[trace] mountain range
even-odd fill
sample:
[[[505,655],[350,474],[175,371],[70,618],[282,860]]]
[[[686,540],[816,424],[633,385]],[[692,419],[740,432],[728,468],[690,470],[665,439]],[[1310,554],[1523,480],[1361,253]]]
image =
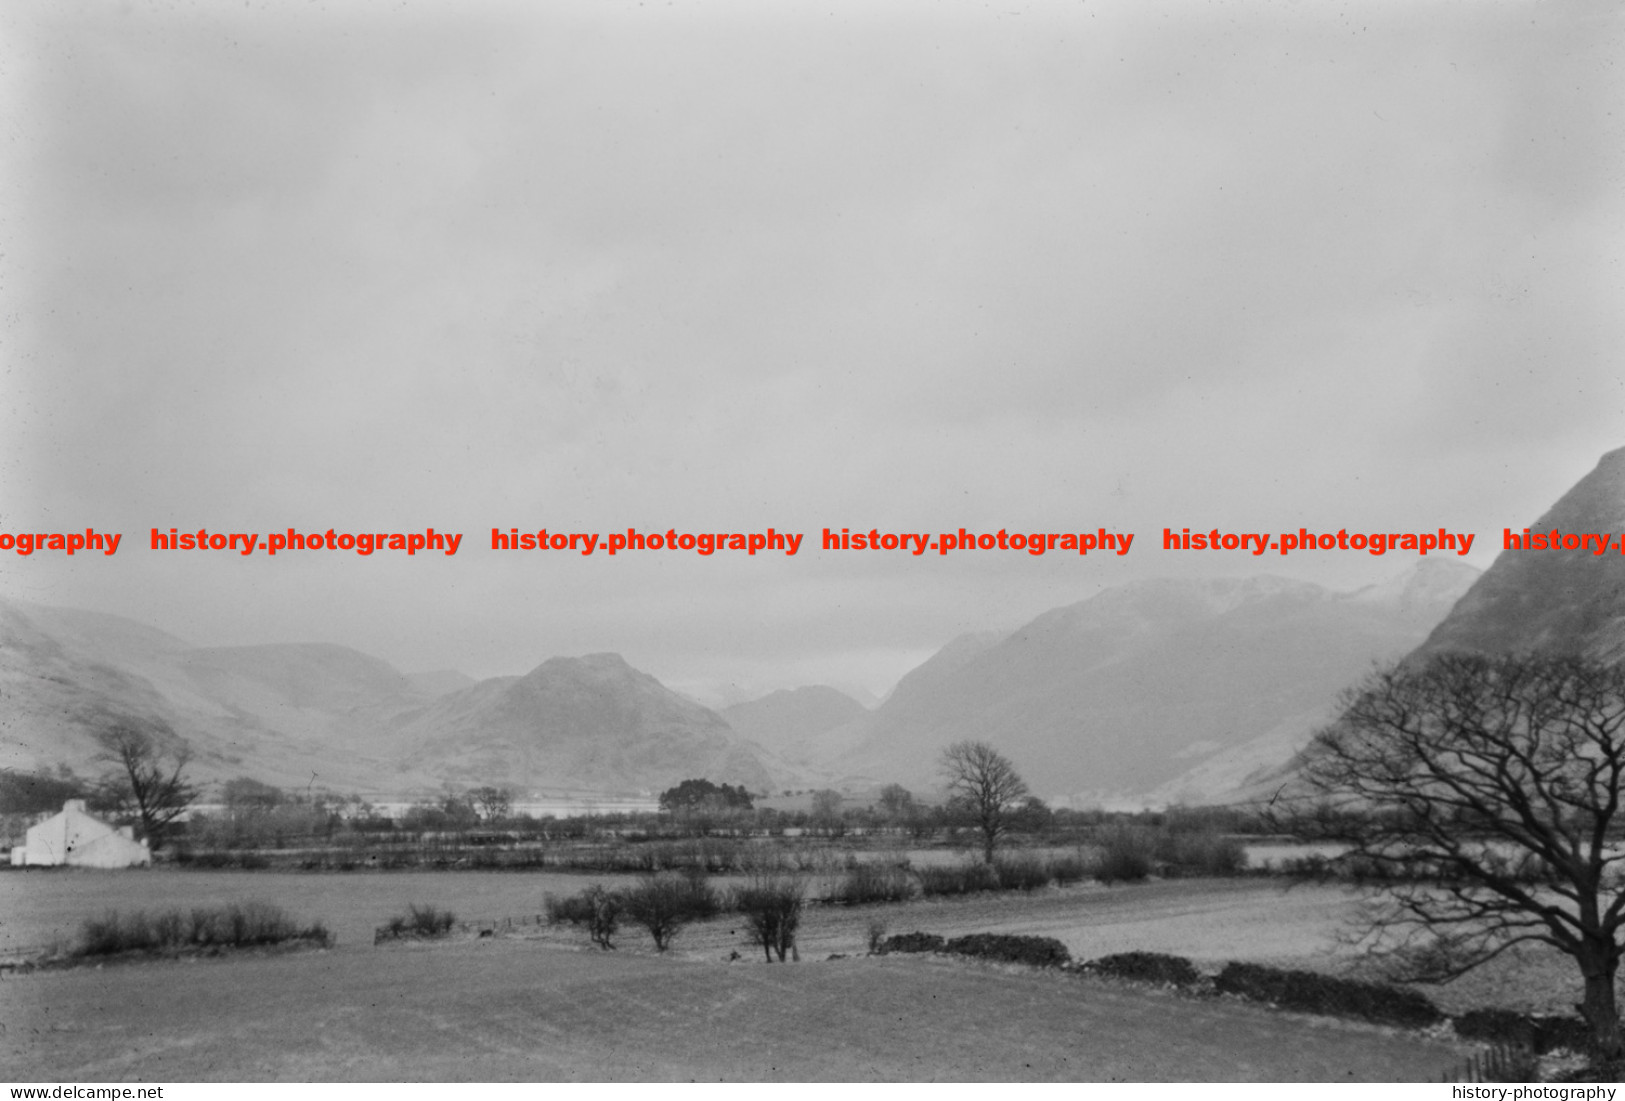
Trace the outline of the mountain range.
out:
[[[410,676],[360,651],[325,643],[198,647],[142,623],[98,613],[0,600],[0,767],[94,770],[94,729],[110,715],[130,715],[164,723],[192,747],[192,775],[205,782],[245,775],[281,786],[396,793],[499,782],[522,791],[649,792],[698,776],[763,791],[792,786],[866,787],[896,781],[923,793],[936,788],[935,760],[944,746],[961,739],[988,740],[1013,759],[1040,794],[1086,804],[1137,804],[1213,798],[1287,759],[1329,715],[1339,692],[1377,661],[1393,660],[1419,644],[1477,574],[1456,562],[1426,560],[1385,584],[1346,594],[1279,578],[1134,582],[1044,614],[1016,629],[959,636],[910,674],[872,711],[829,686],[803,687],[714,711],[679,695],[611,653],[551,658],[524,675],[477,681],[450,670]]]
[[[1009,634],[963,636],[903,679],[881,707],[823,735],[802,757],[852,779],[931,787],[940,749],[959,740],[987,740],[1012,760],[1040,793],[1082,805],[1129,805],[1215,799],[1243,783],[1251,771],[1284,761],[1332,716],[1340,692],[1378,663],[1397,660],[1421,642],[1479,574],[1459,562],[1425,559],[1385,584],[1343,594],[1306,582],[1275,578],[1139,581],[1110,589],[1084,601],[1047,612]]]
[[[382,660],[342,646],[315,643],[196,648],[169,634],[119,616],[0,600],[0,766],[28,770],[66,766],[81,772],[97,772],[95,730],[111,716],[129,716],[167,727],[191,748],[190,776],[207,782],[246,775],[282,786],[373,792],[434,791],[449,783],[501,783],[524,789],[575,790],[609,793],[660,790],[696,773],[760,790],[772,786],[773,774],[752,745],[739,738],[718,715],[672,692],[611,653],[549,660],[524,676],[478,681],[450,671],[407,677]]]

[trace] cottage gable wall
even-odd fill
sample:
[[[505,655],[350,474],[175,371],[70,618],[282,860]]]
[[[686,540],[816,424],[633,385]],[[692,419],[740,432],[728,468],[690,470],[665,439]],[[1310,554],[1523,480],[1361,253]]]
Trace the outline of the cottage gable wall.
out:
[[[89,813],[83,800],[69,800],[58,814],[28,829],[25,845],[12,851],[13,865],[118,868],[151,864],[151,854],[146,841],[135,841],[130,827],[117,828],[102,821]]]

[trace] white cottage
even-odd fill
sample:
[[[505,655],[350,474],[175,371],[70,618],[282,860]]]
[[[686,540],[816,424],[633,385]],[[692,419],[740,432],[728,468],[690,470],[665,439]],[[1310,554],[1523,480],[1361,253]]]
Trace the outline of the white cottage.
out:
[[[49,866],[64,865],[101,868],[120,868],[151,864],[151,855],[147,842],[134,840],[132,827],[114,827],[89,814],[84,800],[67,800],[61,812],[27,830],[25,845],[12,847],[11,862],[14,866]]]

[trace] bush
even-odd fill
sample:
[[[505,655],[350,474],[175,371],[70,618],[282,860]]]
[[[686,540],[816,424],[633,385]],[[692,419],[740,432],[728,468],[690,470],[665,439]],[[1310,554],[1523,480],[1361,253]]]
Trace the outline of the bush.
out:
[[[422,907],[410,903],[408,917],[410,931],[419,936],[430,937],[441,936],[451,931],[456,921],[454,913],[448,910],[439,910],[431,905]]]
[[[455,915],[450,911],[439,910],[432,906],[421,906],[410,903],[408,913],[392,916],[386,924],[375,929],[374,945],[390,939],[432,939],[447,935],[456,923]]]
[[[145,913],[125,915],[110,910],[101,918],[87,918],[81,923],[80,942],[76,954],[85,956],[106,955],[129,951],[148,951],[155,947],[150,934]]]
[[[1144,830],[1123,826],[1110,830],[1100,838],[1101,850],[1097,858],[1093,872],[1096,879],[1103,883],[1139,881],[1146,879],[1152,871],[1154,855],[1154,841]]]
[[[585,897],[590,890],[600,889],[594,884],[577,895],[559,898],[550,894],[544,896],[544,907],[549,924],[556,925],[566,923],[576,925],[581,924],[591,916],[591,908]]]
[[[1214,984],[1219,991],[1300,1011],[1325,1015],[1352,1017],[1405,1027],[1425,1027],[1442,1019],[1443,1015],[1429,999],[1418,992],[1386,985],[1342,979],[1313,972],[1278,969],[1255,964],[1229,963],[1217,977]]]
[[[999,885],[997,874],[992,866],[979,862],[967,862],[949,866],[930,866],[918,869],[915,873],[919,880],[922,894],[927,897],[959,895],[997,889]]]
[[[694,893],[690,880],[681,876],[660,875],[645,877],[638,885],[623,892],[623,911],[628,918],[648,931],[658,951],[664,952],[684,924],[693,919]]]
[[[1107,956],[1092,960],[1083,965],[1084,969],[1092,973],[1114,978],[1186,987],[1201,985],[1202,976],[1189,959],[1171,955],[1137,951]]]
[[[1023,853],[998,856],[992,866],[1000,890],[1030,891],[1046,887],[1051,878],[1049,869],[1040,858],[1032,854]]]
[[[946,942],[942,936],[920,932],[894,935],[881,942],[876,950],[878,954],[888,954],[894,952],[909,953],[939,952],[944,950]]]
[[[846,905],[904,902],[912,898],[914,893],[914,881],[905,869],[862,862],[853,866],[826,897],[826,901]]]
[[[738,890],[734,897],[735,908],[745,917],[751,928],[753,943],[763,947],[767,962],[772,962],[775,952],[780,963],[794,950],[795,938],[803,908],[804,888],[802,880],[794,878],[761,878]]]
[[[1070,951],[1059,940],[1044,937],[991,934],[974,934],[949,940],[942,949],[950,953],[1041,967],[1060,966],[1070,962]]]
[[[685,921],[707,920],[723,911],[722,900],[707,881],[707,874],[703,866],[689,866],[677,878],[681,886],[681,902]]]
[[[612,939],[618,930],[620,917],[624,909],[624,899],[621,893],[610,891],[597,884],[592,884],[576,895],[561,899],[544,896],[544,907],[550,924],[568,923],[586,927],[593,943],[605,950],[614,950]]]
[[[1246,869],[1248,857],[1244,846],[1240,841],[1211,830],[1196,832],[1176,832],[1163,834],[1157,840],[1154,852],[1155,859],[1167,865],[1170,875],[1235,876]]]
[[[1046,865],[1047,876],[1060,886],[1065,886],[1082,881],[1088,874],[1088,868],[1080,855],[1067,855],[1051,858]]]
[[[319,922],[302,928],[280,908],[262,902],[248,902],[209,909],[199,908],[186,913],[174,909],[151,915],[142,910],[127,914],[109,910],[102,918],[87,919],[82,923],[80,944],[73,954],[86,957],[132,952],[158,952],[214,947],[249,947],[305,940],[325,947],[333,942],[330,932]]]

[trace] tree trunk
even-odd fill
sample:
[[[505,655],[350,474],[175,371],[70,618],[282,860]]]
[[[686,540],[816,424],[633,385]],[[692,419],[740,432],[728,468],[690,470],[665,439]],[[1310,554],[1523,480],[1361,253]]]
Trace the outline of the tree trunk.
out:
[[[1584,979],[1584,1001],[1579,1008],[1590,1026],[1594,1043],[1600,1056],[1612,1060],[1625,1055],[1625,1045],[1622,1040],[1615,988],[1615,980],[1619,962],[1618,955],[1607,951],[1594,954],[1589,953],[1579,961]]]

